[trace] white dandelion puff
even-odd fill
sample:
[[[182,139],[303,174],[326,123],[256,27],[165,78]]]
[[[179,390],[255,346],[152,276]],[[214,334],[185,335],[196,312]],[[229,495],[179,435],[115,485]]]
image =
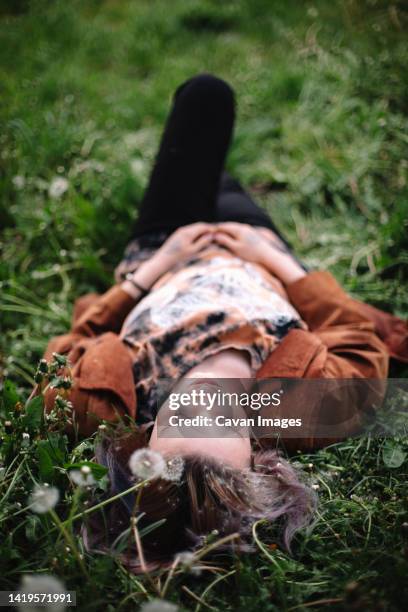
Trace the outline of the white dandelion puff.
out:
[[[48,189],[48,193],[51,198],[59,199],[69,188],[69,184],[68,180],[63,177],[55,177],[51,182]]]
[[[25,448],[29,447],[30,443],[30,434],[26,432],[23,432],[22,437],[22,447]]]
[[[183,551],[185,552],[178,553],[177,557],[180,565],[191,574],[195,576],[200,576],[202,572],[201,568],[195,564],[197,560],[194,553],[190,551]]]
[[[180,564],[185,566],[189,566],[193,565],[195,561],[195,554],[189,551],[183,551],[185,552],[178,553],[178,555],[177,556]]]
[[[92,474],[91,470],[89,466],[84,465],[79,469],[74,469],[69,471],[69,476],[73,483],[81,487],[85,487],[95,485],[96,481]]]
[[[148,480],[161,477],[165,477],[167,467],[164,458],[158,452],[147,449],[140,449],[133,452],[128,463],[130,470],[133,475],[143,480]]]
[[[146,163],[143,159],[135,158],[130,161],[130,166],[132,174],[137,178],[144,179],[146,175],[147,170]]]
[[[167,480],[174,482],[180,482],[184,471],[185,464],[184,459],[180,456],[176,456],[171,459],[167,460],[167,464],[166,471],[163,477]]]
[[[51,599],[53,599],[52,595],[60,594],[65,592],[65,586],[63,582],[53,575],[47,574],[27,574],[22,577],[20,585],[19,593],[26,595],[38,593],[46,593],[51,595]],[[51,603],[47,604],[47,608],[55,612],[61,612],[66,609],[66,603],[61,601],[54,601]],[[36,612],[44,609],[39,605],[23,603],[18,609],[25,612]],[[23,599],[28,600],[25,596]]]
[[[176,612],[179,610],[178,606],[170,602],[156,598],[149,601],[145,603],[140,607],[139,612]]]
[[[44,484],[35,486],[29,498],[29,504],[32,510],[36,513],[42,514],[48,512],[55,507],[59,499],[59,490],[55,487],[50,486],[46,483]]]
[[[25,177],[21,175],[17,175],[13,177],[12,182],[14,186],[17,190],[20,190],[24,188],[26,183]]]

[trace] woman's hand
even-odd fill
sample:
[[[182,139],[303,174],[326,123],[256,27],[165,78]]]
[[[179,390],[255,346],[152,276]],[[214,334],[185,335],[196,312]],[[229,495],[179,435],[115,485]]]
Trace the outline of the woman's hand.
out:
[[[192,224],[180,227],[172,233],[158,250],[154,256],[158,260],[163,262],[163,266],[166,271],[178,263],[183,261],[199,252],[212,242],[215,229],[215,225],[202,222],[198,222]]]
[[[255,228],[247,224],[234,222],[224,222],[216,224],[216,231],[214,235],[214,241],[220,245],[225,247],[234,254],[247,261],[257,263],[263,263],[264,252],[269,246],[268,242],[261,236]]]
[[[234,254],[247,261],[260,264],[265,267],[285,284],[289,284],[305,276],[305,272],[293,258],[289,252],[282,250],[281,241],[276,237],[276,246],[271,244],[266,238],[264,233],[253,227],[243,223],[227,222],[217,224],[214,236],[214,242],[226,248]]]
[[[200,251],[212,242],[215,229],[213,225],[206,223],[199,222],[181,227],[174,231],[150,259],[140,265],[138,269],[133,273],[133,280],[147,291],[156,281],[178,263],[182,262]],[[124,290],[137,300],[140,297],[141,293],[130,281],[126,280],[121,285]]]

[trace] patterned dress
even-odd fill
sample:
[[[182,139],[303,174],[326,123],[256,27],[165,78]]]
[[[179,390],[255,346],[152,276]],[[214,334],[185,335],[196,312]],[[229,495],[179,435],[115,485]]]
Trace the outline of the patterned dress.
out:
[[[265,360],[292,327],[307,328],[298,313],[290,303],[281,283],[260,265],[249,263],[233,255],[222,247],[210,245],[206,250],[183,264],[177,266],[157,281],[147,296],[137,303],[124,321],[121,332],[121,338],[132,350],[134,357],[133,367],[138,407],[138,421],[142,423],[154,419],[169,385],[173,384],[189,370],[208,357],[228,348],[244,350],[248,353],[253,374],[259,369]],[[154,253],[163,240],[163,235],[157,234],[149,238],[136,239],[129,244],[124,259],[116,270],[116,280],[121,280],[127,272],[133,271]]]

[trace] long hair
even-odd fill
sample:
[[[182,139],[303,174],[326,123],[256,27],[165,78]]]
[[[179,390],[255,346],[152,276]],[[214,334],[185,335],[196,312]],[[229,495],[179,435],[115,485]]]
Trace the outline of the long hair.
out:
[[[290,552],[290,544],[295,533],[310,522],[316,503],[316,496],[313,490],[301,481],[299,474],[276,450],[264,450],[253,453],[251,469],[237,469],[223,465],[213,459],[192,455],[184,456],[184,470],[180,483],[158,478],[145,485],[137,498],[138,528],[143,535],[142,543],[145,559],[151,569],[169,565],[176,554],[188,550],[193,550],[202,544],[207,536],[216,530],[220,537],[238,533],[240,538],[227,546],[234,551],[251,551],[251,532],[253,523],[259,519],[267,519],[270,523],[278,522],[283,546]],[[98,462],[107,467],[110,486],[107,497],[114,496],[132,487],[136,483],[127,463],[132,452],[148,445],[147,431],[140,427],[129,432],[119,428],[101,436],[95,445],[95,457]],[[103,510],[92,514],[81,530],[87,551],[103,551],[115,554],[114,545],[129,526],[130,518],[136,502],[136,494],[132,492],[107,505]],[[118,555],[123,564],[133,571],[140,572],[140,560],[134,545],[128,545],[126,555],[122,552]]]

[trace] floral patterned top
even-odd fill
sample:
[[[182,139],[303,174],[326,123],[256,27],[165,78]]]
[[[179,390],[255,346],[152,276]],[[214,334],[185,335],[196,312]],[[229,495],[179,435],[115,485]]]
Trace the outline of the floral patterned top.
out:
[[[289,330],[294,327],[307,328],[298,313],[290,303],[280,282],[260,265],[249,263],[233,255],[225,249],[216,245],[210,245],[206,250],[188,261],[174,268],[155,283],[148,295],[138,302],[124,321],[121,332],[121,339],[131,347],[134,355],[134,376],[136,383],[139,422],[146,422],[155,418],[160,402],[160,382],[166,379],[175,382],[189,370],[208,357],[228,348],[244,350],[248,352],[253,373],[255,373]],[[135,270],[141,262],[150,257],[163,240],[163,236],[156,235],[146,241],[145,237],[131,241],[125,253],[125,258],[116,270],[117,281],[121,280],[127,272]]]

